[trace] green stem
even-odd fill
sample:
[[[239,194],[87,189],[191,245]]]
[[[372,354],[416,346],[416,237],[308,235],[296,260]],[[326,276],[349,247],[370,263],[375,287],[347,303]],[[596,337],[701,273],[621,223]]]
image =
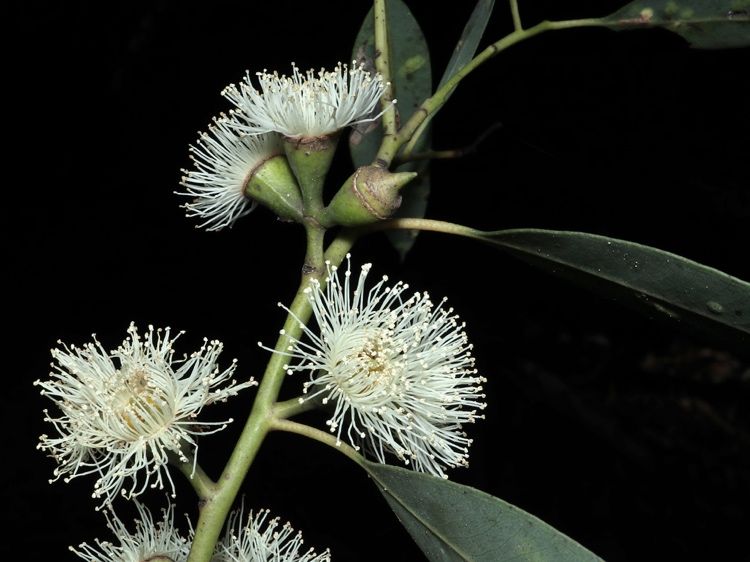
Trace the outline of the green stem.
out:
[[[390,43],[389,39],[386,0],[374,0],[373,10],[374,22],[375,58],[374,63],[377,71],[386,83],[386,89],[381,99],[382,114],[383,138],[394,138],[397,134],[397,123],[395,107],[393,103],[394,95],[394,89],[391,77],[390,52]],[[384,143],[380,143],[382,148]]]
[[[428,219],[408,218],[399,218],[379,222],[367,228],[370,231],[391,230],[398,229],[417,230],[438,232],[466,237],[480,240],[484,240],[483,232],[475,229],[458,224],[435,220]]]
[[[517,31],[523,30],[523,28],[520,16],[519,8],[517,0],[509,0],[513,20],[514,28]]]
[[[424,101],[407,122],[394,136],[384,136],[378,155],[385,165],[390,165],[402,145],[406,143],[402,157],[407,159],[413,150],[418,138],[415,133],[423,122],[440,108],[447,100],[450,94],[465,77],[485,62],[504,50],[516,44],[547,31],[582,27],[601,26],[605,25],[603,20],[594,18],[576,20],[554,21],[544,21],[528,29],[518,29],[487,47],[473,59],[458,71],[440,88],[429,98]]]
[[[323,229],[307,226],[308,235],[308,249],[301,283],[289,310],[282,333],[278,339],[262,379],[249,417],[219,480],[207,496],[201,498],[200,514],[188,562],[210,562],[220,531],[242,483],[254,459],[274,420],[274,408],[285,374],[284,367],[287,358],[280,353],[286,350],[293,338],[299,338],[302,332],[302,325],[309,320],[311,313],[310,304],[304,291],[312,278],[321,278],[325,270],[325,260],[334,265],[339,265],[361,232],[349,229],[341,232],[323,255]]]
[[[324,256],[325,262],[336,266],[340,265],[357,239],[365,233],[365,230],[360,228],[347,228],[342,230],[334,241],[327,248]],[[324,287],[325,283],[321,280],[321,286]]]
[[[416,153],[412,152],[406,158],[402,154],[397,157],[395,162],[397,166],[407,162],[438,159],[454,159],[463,157],[471,154],[477,151],[482,142],[488,138],[493,132],[502,127],[502,123],[495,123],[484,132],[471,144],[462,148],[443,150],[432,150]],[[417,135],[421,134],[418,131]]]
[[[304,224],[306,230],[307,240],[307,247],[305,261],[303,267],[303,282],[300,288],[304,289],[309,283],[310,279],[320,277],[325,272],[323,250],[325,230],[314,217],[306,217]]]
[[[274,419],[271,424],[271,429],[294,433],[307,437],[325,444],[339,451],[355,462],[361,465],[364,459],[354,448],[338,440],[335,436],[310,426],[284,419]]]
[[[194,468],[194,452],[188,455],[188,460],[184,462],[174,459],[171,462],[187,479],[200,499],[204,501],[211,497],[215,491],[216,487],[216,483],[210,478],[200,465],[196,463]]]
[[[301,396],[281,402],[277,402],[274,407],[273,413],[276,418],[281,419],[286,419],[307,411],[317,408],[319,404],[315,399],[311,400],[305,399]]]

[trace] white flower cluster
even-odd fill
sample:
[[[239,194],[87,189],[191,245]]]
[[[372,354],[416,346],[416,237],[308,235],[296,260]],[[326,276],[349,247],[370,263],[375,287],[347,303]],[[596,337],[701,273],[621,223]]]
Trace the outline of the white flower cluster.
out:
[[[330,552],[327,550],[317,555],[312,548],[303,551],[303,541],[301,533],[295,533],[289,522],[279,527],[279,518],[268,519],[269,510],[262,510],[254,516],[251,511],[246,519],[242,508],[230,514],[224,538],[218,543],[212,562],[253,562],[258,561],[281,562],[330,562]]]
[[[64,476],[65,481],[86,474],[97,474],[93,495],[109,505],[118,492],[127,497],[138,495],[149,486],[163,488],[165,479],[174,487],[166,465],[171,454],[187,463],[184,449],[198,446],[193,436],[220,432],[231,420],[216,422],[197,421],[197,417],[205,405],[225,400],[239,391],[257,384],[253,379],[239,384],[230,380],[235,368],[235,362],[222,372],[216,364],[223,345],[217,341],[205,342],[201,348],[190,356],[174,357],[173,345],[179,334],[172,339],[170,328],[155,330],[151,325],[142,340],[135,326],[131,324],[128,338],[114,351],[108,353],[96,339],[82,348],[63,346],[51,351],[55,360],[49,380],[34,382],[42,389],[41,394],[51,399],[62,413],[55,418],[45,409],[46,420],[52,423],[58,436],[42,435],[38,446],[58,462],[54,480]],[[123,490],[125,479],[130,479],[131,485]]]
[[[95,546],[83,543],[76,548],[70,547],[71,551],[87,562],[142,562],[148,560],[168,559],[174,562],[187,562],[193,534],[192,528],[186,539],[174,525],[174,509],[172,505],[163,511],[163,518],[156,523],[148,510],[136,501],[139,517],[135,523],[135,530],[131,533],[118,517],[107,514],[108,526],[116,538],[117,544],[107,541],[95,540]],[[246,519],[243,507],[229,515],[226,533],[216,546],[211,562],[330,562],[329,550],[317,555],[312,548],[304,550],[301,533],[295,533],[289,522],[280,527],[278,517],[268,520],[269,510],[262,510],[254,516],[251,511]]]
[[[100,562],[104,561],[121,562],[140,562],[153,559],[166,558],[175,562],[186,561],[189,554],[190,545],[187,540],[181,537],[174,524],[174,506],[170,504],[168,508],[163,510],[162,519],[156,523],[148,509],[138,502],[135,501],[140,518],[135,521],[135,532],[130,533],[122,521],[113,514],[107,514],[108,526],[117,539],[118,545],[108,541],[95,540],[96,547],[83,542],[76,548],[70,547],[71,551],[87,562]]]
[[[315,280],[306,291],[320,333],[304,327],[307,341],[294,340],[285,354],[298,361],[286,367],[289,373],[308,371],[311,379],[305,385],[306,400],[319,400],[324,404],[332,402],[333,412],[327,423],[340,440],[343,435],[358,450],[361,445],[380,462],[384,463],[389,452],[416,470],[447,478],[443,468],[466,465],[471,441],[463,431],[463,425],[482,417],[476,412],[485,408],[481,384],[486,380],[477,374],[464,327],[450,309],[444,308],[444,300],[435,306],[427,293],[404,294],[409,286],[399,282],[389,288],[386,276],[367,291],[365,284],[371,265],[366,263],[352,289],[350,263],[341,282],[337,267],[329,265],[325,289]]]
[[[201,132],[197,144],[190,147],[195,170],[183,170],[182,184],[187,190],[176,194],[191,197],[191,201],[184,205],[187,217],[196,217],[203,222],[197,226],[211,230],[219,230],[231,225],[254,208],[255,204],[245,192],[248,181],[263,162],[281,153],[280,135],[291,138],[315,137],[331,135],[348,126],[378,118],[382,113],[375,109],[387,86],[379,74],[372,75],[354,61],[350,67],[340,63],[332,70],[308,71],[303,75],[293,63],[291,77],[263,71],[257,74],[259,90],[253,87],[249,72],[240,84],[228,86],[222,94],[236,107],[227,115],[216,117],[207,132]]]

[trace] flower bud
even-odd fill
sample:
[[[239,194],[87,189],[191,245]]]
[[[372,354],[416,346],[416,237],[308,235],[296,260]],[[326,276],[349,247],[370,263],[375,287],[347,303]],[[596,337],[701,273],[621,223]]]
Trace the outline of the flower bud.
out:
[[[357,226],[369,224],[388,218],[397,210],[401,203],[401,197],[398,191],[417,175],[415,172],[403,172],[393,173],[382,167],[373,165],[358,168],[353,175],[349,177],[326,209],[326,214],[333,223],[348,226]]]
[[[275,155],[263,161],[250,173],[245,188],[246,196],[269,208],[283,220],[300,221],[302,217],[302,202],[300,191],[289,164],[283,155]]]

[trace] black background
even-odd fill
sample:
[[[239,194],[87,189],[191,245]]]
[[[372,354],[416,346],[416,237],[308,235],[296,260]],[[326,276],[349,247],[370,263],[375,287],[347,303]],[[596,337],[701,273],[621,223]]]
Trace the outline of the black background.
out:
[[[47,485],[54,465],[33,447],[45,428],[40,411],[47,405],[30,383],[46,374],[50,348],[57,339],[81,344],[94,332],[108,348],[119,344],[130,321],[187,330],[180,349],[189,352],[205,336],[225,342],[225,363],[237,356],[241,376],[258,375],[268,357],[254,342],[272,342],[283,319],[275,301],[288,301],[296,286],[303,250],[301,231],[259,210],[220,234],[198,231],[183,216],[174,192],[196,132],[228,106],[218,92],[249,70],[320,67],[346,60],[368,2],[216,2],[188,6],[174,0],[139,3],[11,3],[6,64],[7,123],[4,213],[8,256],[3,424],[6,449],[3,462],[4,526],[28,538],[2,545],[28,559],[65,559],[67,545],[109,536],[101,516],[93,511],[91,478]],[[749,559],[743,537],[750,522],[750,375],[747,360],[711,341],[635,313],[530,268],[487,247],[439,235],[423,234],[403,266],[381,235],[363,240],[354,250],[355,264],[373,260],[375,276],[386,273],[439,296],[445,295],[467,323],[481,372],[489,379],[487,419],[470,429],[475,439],[470,470],[453,470],[452,478],[496,495],[537,515],[607,559]],[[549,33],[507,51],[464,81],[434,124],[435,147],[467,146],[493,122],[504,125],[472,157],[433,163],[433,189],[428,216],[490,229],[528,226],[586,231],[630,239],[679,253],[746,279],[750,277],[748,254],[749,51],[696,51],[666,32],[611,33],[600,29]],[[341,455],[293,435],[270,435],[244,485],[249,507],[268,507],[303,531],[309,545],[332,548],[335,560],[418,560],[422,557],[367,477]],[[438,79],[474,3],[409,2],[432,48],[433,72]],[[217,475],[245,418],[250,392],[205,416],[234,416],[238,421],[220,435],[201,442],[200,462]],[[525,22],[602,15],[622,5],[622,1],[558,2],[521,2]],[[499,1],[486,40],[508,33],[511,25],[506,3]],[[330,174],[335,186],[352,171],[343,146]],[[178,480],[178,512],[196,513],[190,489]],[[301,382],[289,379],[284,394],[292,397]],[[147,502],[160,504],[160,494],[149,494]]]

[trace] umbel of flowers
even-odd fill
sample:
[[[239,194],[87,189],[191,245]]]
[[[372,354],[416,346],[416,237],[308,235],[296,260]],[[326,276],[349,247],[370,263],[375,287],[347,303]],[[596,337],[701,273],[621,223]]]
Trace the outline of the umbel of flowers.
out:
[[[206,422],[196,420],[205,405],[225,400],[239,391],[257,384],[253,379],[240,383],[231,380],[236,363],[221,371],[216,363],[223,347],[220,342],[205,340],[203,347],[190,355],[174,356],[173,344],[179,336],[171,337],[171,330],[149,328],[143,338],[132,323],[128,330],[129,337],[114,351],[108,353],[97,339],[80,348],[60,343],[60,348],[51,350],[54,360],[49,380],[34,382],[42,388],[41,393],[53,401],[62,414],[55,418],[45,409],[46,420],[53,424],[56,435],[41,435],[38,447],[47,452],[58,464],[54,471],[55,480],[63,476],[66,482],[78,476],[93,474],[97,476],[93,496],[109,504],[119,492],[128,497],[140,494],[149,486],[163,488],[165,483],[174,488],[167,466],[171,455],[187,463],[186,449],[199,447],[194,437],[223,430],[231,420]],[[131,484],[122,488],[127,479]]]
[[[170,504],[162,513],[162,519],[155,521],[149,510],[135,501],[139,516],[132,532],[115,514],[107,513],[107,523],[117,542],[96,539],[94,545],[84,543],[69,549],[86,562],[116,561],[121,562],[185,562],[188,558],[193,530],[185,537],[181,534],[174,521],[174,506]],[[300,532],[295,533],[289,522],[281,526],[278,517],[269,519],[269,510],[262,510],[254,514],[251,510],[246,517],[243,507],[230,513],[225,536],[217,543],[211,562],[330,562],[330,554],[328,550],[318,554],[311,548],[304,549],[304,542]]]
[[[293,63],[291,77],[262,71],[256,74],[257,88],[248,72],[242,82],[228,86],[222,93],[234,106],[228,114],[220,114],[190,149],[195,169],[183,171],[182,184],[186,190],[177,193],[192,198],[185,206],[188,216],[202,221],[198,226],[211,230],[218,230],[230,226],[261,203],[284,220],[302,222],[307,216],[326,226],[337,224],[352,226],[369,223],[391,215],[400,205],[399,190],[415,176],[410,173],[393,174],[382,168],[354,174],[326,209],[322,197],[323,185],[335,151],[340,132],[345,127],[376,119],[388,108],[377,112],[377,106],[387,86],[380,75],[367,72],[360,63],[354,62],[350,65],[339,64],[331,71],[322,70],[302,73]]]
[[[319,400],[323,405],[332,404],[332,414],[326,424],[339,439],[343,436],[358,450],[360,446],[384,464],[388,452],[416,470],[447,478],[444,468],[467,465],[470,441],[462,427],[481,417],[477,412],[485,407],[481,384],[486,380],[477,374],[464,326],[442,300],[436,306],[427,293],[415,293],[407,297],[408,285],[400,282],[388,287],[386,276],[368,290],[365,283],[372,265],[363,266],[356,282],[352,284],[350,262],[347,255],[347,268],[341,280],[337,267],[329,265],[325,288],[315,279],[306,290],[317,325],[317,332],[305,327],[306,341],[295,340],[285,354],[296,361],[286,367],[289,373],[308,371],[311,377],[305,385],[306,400]]]
[[[107,525],[116,538],[117,543],[95,539],[95,546],[83,542],[76,548],[70,547],[71,551],[87,562],[115,561],[120,562],[141,562],[146,560],[158,562],[169,561],[178,562],[187,560],[190,547],[189,542],[181,536],[174,523],[174,506],[170,504],[168,508],[163,510],[161,520],[155,522],[149,510],[140,503],[135,501],[139,517],[135,522],[134,532],[129,532],[127,527],[115,514],[104,512],[107,516]]]

